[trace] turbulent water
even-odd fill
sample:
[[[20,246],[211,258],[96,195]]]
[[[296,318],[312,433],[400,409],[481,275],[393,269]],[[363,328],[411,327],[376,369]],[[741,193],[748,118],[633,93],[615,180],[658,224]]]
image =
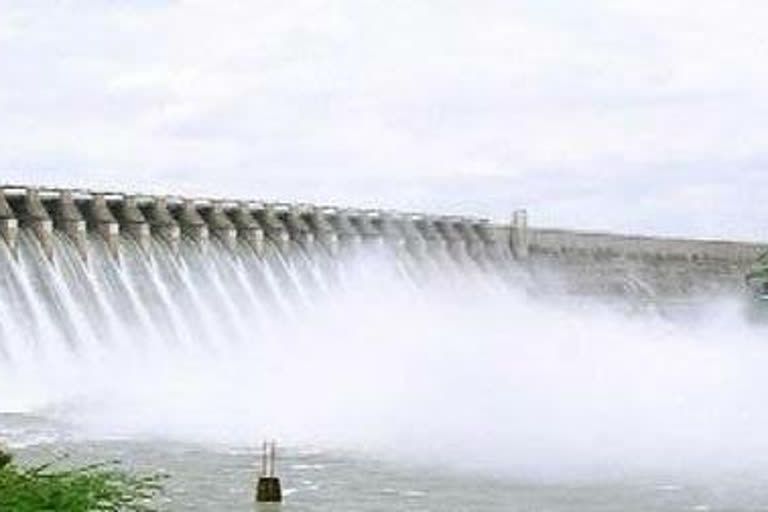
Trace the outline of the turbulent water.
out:
[[[723,300],[711,304],[694,320],[672,320],[622,307],[620,298],[607,302],[535,297],[536,281],[509,259],[475,260],[441,251],[422,259],[385,245],[363,245],[332,257],[319,245],[280,251],[272,247],[260,258],[245,246],[234,250],[183,243],[177,255],[156,239],[147,254],[125,238],[116,261],[98,239],[91,239],[87,263],[63,235],[56,238],[54,262],[46,261],[32,235],[24,232],[16,259],[4,251],[0,268],[0,437],[28,458],[44,458],[52,451],[67,450],[77,461],[118,457],[137,467],[167,469],[173,474],[165,506],[173,510],[250,510],[259,442],[275,437],[283,448],[279,464],[288,492],[286,510],[768,510],[768,491],[763,490],[768,467],[768,413],[761,398],[768,384],[765,330],[745,323],[737,307]]]

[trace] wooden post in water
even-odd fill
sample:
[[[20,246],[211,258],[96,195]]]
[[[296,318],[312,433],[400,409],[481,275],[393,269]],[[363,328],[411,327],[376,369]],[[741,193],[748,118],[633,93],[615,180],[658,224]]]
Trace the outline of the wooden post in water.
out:
[[[263,503],[278,503],[282,502],[282,494],[280,480],[275,475],[276,442],[272,441],[268,443],[265,440],[262,446],[262,472],[257,484],[257,490],[256,501]]]

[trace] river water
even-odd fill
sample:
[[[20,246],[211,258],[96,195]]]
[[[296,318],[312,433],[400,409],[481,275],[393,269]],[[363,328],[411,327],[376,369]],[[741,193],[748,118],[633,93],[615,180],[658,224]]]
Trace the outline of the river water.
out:
[[[316,511],[639,511],[768,510],[768,476],[758,471],[719,473],[714,466],[697,476],[666,471],[626,474],[620,471],[567,478],[535,478],[476,470],[447,469],[429,460],[403,461],[340,450],[292,446],[280,448],[277,470],[282,481],[285,498],[283,506],[255,504],[254,497],[260,452],[254,447],[163,440],[119,438],[95,440],[74,435],[69,428],[37,417],[6,415],[0,418],[0,433],[14,447],[21,461],[32,464],[66,454],[68,463],[84,463],[120,459],[124,468],[147,473],[162,471],[172,475],[158,504],[163,511],[252,511],[257,510]]]
[[[652,308],[639,310],[620,296],[609,300],[537,296],[532,278],[511,263],[479,265],[443,254],[421,262],[380,247],[368,248],[338,262],[319,252],[274,252],[263,259],[214,247],[203,253],[187,246],[177,258],[156,242],[148,256],[125,241],[119,265],[95,241],[86,265],[63,237],[58,238],[55,264],[44,261],[29,233],[24,235],[18,261],[5,254],[0,273],[0,324],[3,354],[0,364],[0,438],[28,463],[68,453],[66,464],[115,459],[137,471],[163,471],[171,474],[160,506],[167,510],[252,511],[261,440],[279,440],[278,471],[287,494],[283,510],[523,511],[664,510],[768,510],[768,416],[763,397],[768,385],[768,354],[764,328],[745,322],[737,301],[691,297],[697,313],[671,318]]]

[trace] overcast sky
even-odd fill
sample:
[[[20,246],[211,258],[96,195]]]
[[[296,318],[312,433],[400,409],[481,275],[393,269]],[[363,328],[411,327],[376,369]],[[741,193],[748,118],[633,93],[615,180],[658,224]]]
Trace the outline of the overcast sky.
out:
[[[374,205],[480,214],[502,219],[515,208],[527,207],[535,224],[699,236],[768,239],[768,3],[764,0],[683,0],[323,1],[0,0],[0,181],[146,191]]]

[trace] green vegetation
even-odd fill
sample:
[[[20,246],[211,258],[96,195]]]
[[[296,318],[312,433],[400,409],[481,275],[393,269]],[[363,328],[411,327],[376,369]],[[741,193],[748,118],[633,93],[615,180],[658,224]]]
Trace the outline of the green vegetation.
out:
[[[768,253],[764,254],[754,263],[746,277],[747,283],[757,297],[763,299],[768,298]]]
[[[72,469],[54,470],[51,463],[29,468],[23,468],[13,463],[12,456],[0,449],[0,511],[27,512],[148,512],[157,511],[152,505],[153,499],[161,489],[161,483],[165,475],[134,476],[118,468],[116,462],[97,464]]]

